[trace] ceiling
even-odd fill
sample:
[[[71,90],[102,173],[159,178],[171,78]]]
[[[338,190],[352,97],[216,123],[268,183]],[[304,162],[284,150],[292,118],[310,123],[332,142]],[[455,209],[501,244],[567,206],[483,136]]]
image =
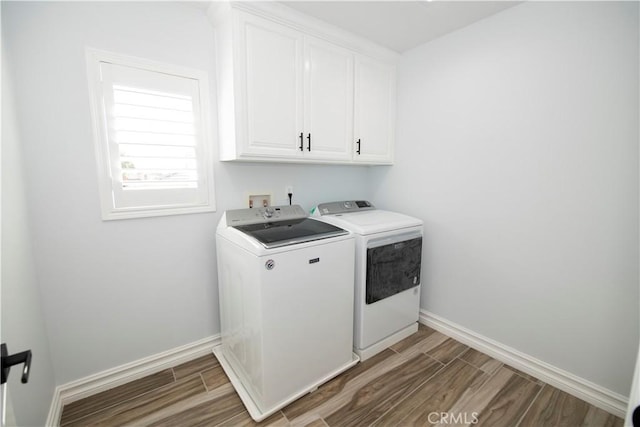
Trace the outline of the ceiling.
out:
[[[440,36],[458,29],[520,3],[516,1],[337,1],[333,0],[317,1],[297,0],[299,1],[280,1],[284,4],[297,10],[361,36],[388,48],[400,53],[427,42]]]

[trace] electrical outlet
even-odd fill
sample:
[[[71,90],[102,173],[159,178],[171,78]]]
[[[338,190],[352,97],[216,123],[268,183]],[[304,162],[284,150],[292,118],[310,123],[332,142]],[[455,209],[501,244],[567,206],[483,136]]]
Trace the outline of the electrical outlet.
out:
[[[266,207],[271,206],[271,194],[249,194],[248,198],[249,208],[255,208]]]

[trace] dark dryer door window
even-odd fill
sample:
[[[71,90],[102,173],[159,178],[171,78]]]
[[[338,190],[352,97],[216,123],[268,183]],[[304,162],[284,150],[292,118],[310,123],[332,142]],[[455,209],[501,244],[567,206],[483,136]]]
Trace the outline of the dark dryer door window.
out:
[[[366,304],[370,304],[414,287],[420,284],[422,237],[418,237],[367,249],[366,299]]]

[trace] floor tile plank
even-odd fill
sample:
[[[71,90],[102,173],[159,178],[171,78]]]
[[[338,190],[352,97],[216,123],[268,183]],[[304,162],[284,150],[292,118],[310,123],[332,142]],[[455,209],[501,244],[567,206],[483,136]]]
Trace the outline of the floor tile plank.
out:
[[[205,385],[208,391],[211,391],[230,382],[224,371],[220,365],[206,370],[201,373]]]
[[[353,394],[352,398],[336,411],[323,418],[329,426],[354,426],[369,425],[417,388],[421,384],[427,380],[443,366],[428,356],[421,354],[407,361],[394,370],[379,376]]]
[[[416,355],[422,353],[426,353],[442,344],[450,338],[440,332],[434,331],[434,332],[422,337],[418,340],[414,340],[411,336],[406,338],[394,346],[400,350],[398,352],[408,358],[414,357]]]
[[[460,360],[455,360],[437,373],[389,411],[375,421],[374,426],[427,425],[440,417],[433,418],[432,413],[447,412],[466,390],[472,387],[479,379],[487,377],[482,371]]]
[[[525,373],[509,365],[503,365],[508,369],[512,370],[514,372],[524,378],[537,383],[541,385],[544,385],[545,383],[537,378],[531,375]]]
[[[601,409],[597,408],[591,405],[583,421],[582,426],[585,427],[622,427],[624,423],[622,419],[611,414]]]
[[[318,419],[306,425],[305,427],[326,427],[328,426],[324,420],[322,419]]]
[[[431,328],[427,327],[423,325],[420,325],[417,332],[414,333],[395,344],[390,347],[393,350],[400,353],[409,348],[413,346],[436,331]]]
[[[206,401],[198,405],[179,412],[171,416],[148,425],[151,427],[170,427],[177,426],[184,427],[207,426],[214,426],[226,423],[231,426],[231,419],[236,416],[246,411],[238,395],[232,390],[222,396],[210,401]]]
[[[479,421],[475,426],[506,427],[510,427],[515,426],[525,413],[531,404],[532,400],[535,399],[542,386],[532,382],[518,375],[513,375],[509,380],[480,412],[478,416]]]
[[[470,348],[465,352],[458,357],[463,360],[472,365],[480,369],[484,372],[490,375],[492,374],[503,365],[503,363],[489,356],[474,349]]]
[[[545,384],[543,389],[519,425],[525,427],[529,426],[536,427],[541,425],[550,426],[578,426],[582,425],[589,410],[589,404],[554,387]]]
[[[468,389],[448,411],[453,414],[467,414],[467,418],[477,418],[477,415],[484,409],[515,375],[512,371],[501,367],[492,375],[487,378],[485,382],[474,384]]]
[[[451,338],[449,338],[434,348],[426,352],[430,356],[434,358],[442,363],[446,365],[452,361],[457,357],[468,349],[467,346]]]
[[[252,419],[247,411],[243,411],[242,413],[218,425],[221,427],[227,426],[240,427],[285,427],[289,425],[288,421],[281,411],[274,414],[260,422],[256,422]],[[326,427],[323,420],[321,426]]]
[[[174,376],[171,369],[167,369],[142,378],[141,378],[94,395],[84,399],[64,405],[60,425],[65,426],[93,413],[103,410],[109,407],[123,403],[132,398],[174,382]]]
[[[319,387],[316,391],[306,395],[287,406],[282,410],[285,416],[289,419],[294,419],[318,406],[339,394],[351,380],[365,373],[371,369],[375,369],[390,357],[394,356],[394,352],[388,349],[386,349],[371,358],[359,364]]]
[[[176,382],[131,399],[121,404],[110,407],[68,424],[70,426],[108,426],[121,425],[132,422],[154,412],[194,395],[206,392],[205,387],[200,376],[193,376],[193,377]]]
[[[210,369],[220,366],[219,363],[212,353],[184,363],[173,368],[176,380],[179,380],[187,377],[204,371]]]
[[[176,414],[222,398],[231,393],[235,393],[235,388],[229,383],[204,393],[200,393],[180,399],[179,401],[154,411],[140,418],[129,424],[126,424],[122,427],[137,427],[155,424],[172,417]],[[216,409],[212,407],[213,411]],[[191,377],[190,380],[195,377]]]

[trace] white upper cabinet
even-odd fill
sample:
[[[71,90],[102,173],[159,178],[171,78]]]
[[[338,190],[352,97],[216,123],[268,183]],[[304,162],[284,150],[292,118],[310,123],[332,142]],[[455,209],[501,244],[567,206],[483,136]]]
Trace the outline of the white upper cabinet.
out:
[[[305,56],[304,61],[305,79],[304,102],[304,136],[303,146],[306,158],[314,159],[337,160],[350,161],[352,156],[351,147],[353,139],[353,53],[347,50],[315,38],[305,37]]]
[[[395,108],[395,54],[383,50],[383,59],[377,58],[370,53],[382,49],[365,43],[365,49],[357,50],[362,42],[332,27],[328,29],[314,21],[286,7],[259,3],[259,7],[244,3],[217,3],[208,11],[216,29],[219,146],[221,160],[326,163],[359,164],[391,164],[393,160],[393,147]],[[276,12],[264,10],[276,6]]]
[[[368,163],[384,163],[393,161],[394,136],[395,128],[395,67],[359,56],[356,60],[355,67],[356,78],[355,97],[355,152],[354,161]]]
[[[298,136],[303,126],[302,94],[303,82],[302,64],[303,40],[299,33],[281,25],[243,13],[239,15],[240,25],[240,43],[242,50],[238,56],[238,68],[237,73],[240,82],[245,82],[240,87],[246,91],[244,98],[239,104],[245,107],[237,112],[245,115],[247,133],[246,137],[237,142],[243,143],[239,154],[274,157],[296,157],[300,155]]]

